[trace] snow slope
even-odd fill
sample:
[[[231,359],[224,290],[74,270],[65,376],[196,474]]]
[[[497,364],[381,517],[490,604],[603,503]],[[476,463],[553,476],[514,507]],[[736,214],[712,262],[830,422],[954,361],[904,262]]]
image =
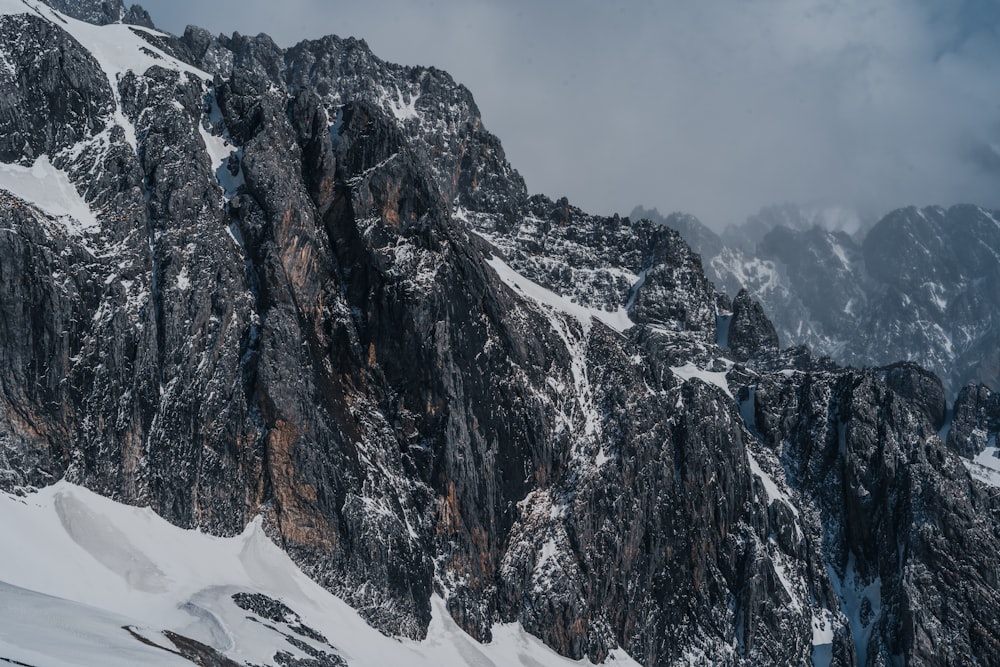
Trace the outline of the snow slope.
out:
[[[66,231],[75,236],[99,230],[99,222],[90,207],[79,194],[66,173],[53,166],[46,155],[38,157],[30,168],[14,164],[0,164],[0,187],[33,205],[54,218],[63,225]]]
[[[624,307],[613,312],[600,309],[581,306],[565,296],[560,295],[530,280],[516,271],[500,258],[495,255],[487,262],[508,286],[544,307],[568,314],[578,319],[585,331],[589,331],[592,319],[596,319],[618,332],[623,332],[634,325]]]
[[[175,527],[148,510],[125,506],[65,482],[22,497],[0,494],[0,632],[0,658],[35,665],[191,665],[177,653],[177,645],[163,632],[171,631],[212,648],[239,663],[274,664],[278,650],[303,659],[309,657],[301,645],[342,657],[353,667],[388,665],[435,666],[580,665],[561,657],[514,625],[496,625],[493,644],[480,645],[463,633],[449,617],[440,598],[432,600],[434,616],[425,642],[388,638],[368,626],[354,610],[309,579],[266,536],[258,518],[238,537],[220,538]],[[306,626],[319,638],[296,636],[297,645],[285,639],[296,629],[292,622],[262,622],[232,601],[238,593],[261,593],[288,606],[296,623]],[[608,664],[637,665],[620,652]]]

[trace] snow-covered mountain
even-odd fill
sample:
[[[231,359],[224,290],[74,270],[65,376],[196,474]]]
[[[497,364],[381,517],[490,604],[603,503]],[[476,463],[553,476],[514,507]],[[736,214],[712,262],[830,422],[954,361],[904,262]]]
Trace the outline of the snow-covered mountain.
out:
[[[1000,389],[1000,323],[996,322],[1000,298],[1000,213],[972,206],[909,208],[894,211],[869,227],[841,209],[808,216],[792,206],[770,207],[740,227],[729,227],[721,238],[689,216],[664,215],[637,207],[631,217],[647,217],[678,230],[703,258],[707,274],[719,288],[733,294],[744,288],[761,302],[774,323],[783,346],[806,345],[817,355],[826,355],[845,365],[884,366],[902,360],[914,361],[941,377],[951,400],[965,385],[982,383],[995,391]]]
[[[988,387],[966,387],[948,412],[941,380],[912,363],[858,371],[779,344],[775,328],[749,292],[719,293],[678,231],[647,220],[589,215],[565,201],[529,195],[497,139],[485,130],[470,92],[439,70],[386,64],[358,40],[330,37],[280,49],[268,37],[214,36],[192,27],[179,37],[113,21],[142,14],[116,3],[66,2],[58,6],[91,24],[32,1],[0,0],[0,490],[0,619],[0,659],[33,665],[165,662],[230,665],[564,664],[569,660],[649,665],[785,665],[992,664],[1000,646],[1000,532],[993,455],[1000,423],[1000,400]]]

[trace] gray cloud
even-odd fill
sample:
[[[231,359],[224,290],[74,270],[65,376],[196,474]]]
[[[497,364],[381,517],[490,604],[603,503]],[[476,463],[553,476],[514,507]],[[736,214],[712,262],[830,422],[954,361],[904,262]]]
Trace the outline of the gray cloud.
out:
[[[268,33],[282,46],[328,33],[364,37],[378,55],[390,61],[442,67],[473,90],[487,126],[501,138],[513,165],[525,176],[530,190],[560,196],[594,212],[629,211],[636,204],[691,212],[716,227],[741,219],[766,204],[788,200],[810,205],[845,204],[878,213],[900,205],[969,202],[1000,208],[1000,190],[995,158],[1000,140],[1000,7],[992,0],[724,0],[693,3],[613,0],[564,3],[487,0],[380,0],[348,4],[317,0],[241,1],[148,0],[145,4],[160,27],[175,33],[191,22],[218,32]]]

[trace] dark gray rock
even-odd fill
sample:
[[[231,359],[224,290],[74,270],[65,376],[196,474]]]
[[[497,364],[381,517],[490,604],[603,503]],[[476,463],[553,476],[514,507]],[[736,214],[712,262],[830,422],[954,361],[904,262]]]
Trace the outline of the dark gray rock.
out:
[[[145,9],[138,5],[133,4],[126,10],[120,19],[122,23],[148,28],[154,29],[155,26],[150,15]]]
[[[962,390],[954,403],[951,422],[947,436],[947,445],[966,458],[973,458],[983,451],[992,438],[994,442],[1000,427],[1000,395],[981,385],[970,385]]]
[[[801,494],[804,510],[811,502],[820,514],[805,513],[819,522],[806,530],[816,536],[815,546],[826,560],[842,611],[854,628],[868,628],[864,642],[855,629],[855,656],[865,656],[867,664],[889,664],[901,654],[920,664],[959,664],[961,655],[992,656],[1000,636],[991,615],[997,602],[996,573],[992,568],[976,569],[984,545],[995,545],[998,537],[995,527],[976,518],[996,511],[996,496],[971,483],[959,459],[951,455],[935,435],[919,435],[922,418],[874,376],[853,371],[845,374],[776,378],[758,386],[754,394],[755,422],[766,443],[784,458],[789,484]],[[830,590],[817,596],[821,600],[836,601]],[[953,594],[945,593],[957,581],[964,582]]]
[[[741,290],[732,303],[732,315],[728,330],[727,344],[734,357],[741,360],[768,355],[777,351],[779,346],[778,335],[759,302],[753,300],[747,290]]]
[[[947,414],[947,402],[941,380],[934,374],[913,363],[898,363],[885,368],[885,383],[897,394],[911,403],[917,412],[923,414],[935,431],[940,430],[944,424]]]
[[[683,238],[703,259],[712,258],[720,254],[724,247],[723,239],[693,216],[680,213],[662,214],[655,208],[649,209],[637,205],[628,216],[635,219],[647,219],[664,225],[679,232]]]
[[[91,54],[57,25],[33,14],[0,15],[0,48],[13,69],[0,71],[0,161],[30,163],[42,153],[51,156],[103,130],[114,107],[114,100],[107,77]]]
[[[93,24],[102,25],[119,22],[126,16],[126,9],[122,0],[44,0],[45,4],[70,17]],[[141,7],[133,6],[133,11],[137,10],[142,13]]]

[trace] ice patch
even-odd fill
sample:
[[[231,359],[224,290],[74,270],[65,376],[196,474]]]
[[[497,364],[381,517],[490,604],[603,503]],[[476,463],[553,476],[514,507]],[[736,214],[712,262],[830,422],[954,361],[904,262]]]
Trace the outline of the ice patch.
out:
[[[626,312],[630,312],[634,306],[638,296],[639,291],[643,286],[647,277],[648,270],[643,270],[638,274],[637,279],[631,289],[625,308]]]
[[[729,351],[728,340],[729,331],[732,319],[732,315],[719,315],[717,318],[717,326],[716,345],[721,349],[725,351]]]

